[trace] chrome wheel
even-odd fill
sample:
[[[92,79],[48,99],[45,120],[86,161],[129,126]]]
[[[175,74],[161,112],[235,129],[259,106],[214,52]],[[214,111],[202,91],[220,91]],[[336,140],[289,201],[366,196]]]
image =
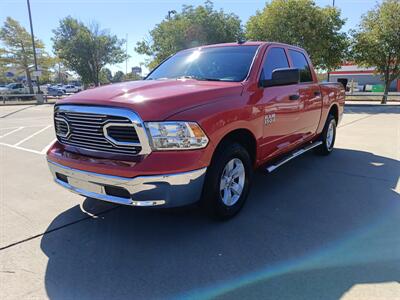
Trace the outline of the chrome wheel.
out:
[[[223,171],[220,181],[220,195],[222,200],[225,205],[230,206],[234,205],[239,199],[243,191],[244,186],[245,182],[245,169],[242,161],[238,158],[234,158],[227,163]]]
[[[328,150],[331,150],[333,147],[334,138],[335,130],[334,125],[335,127],[334,120],[332,120],[329,124],[326,136],[326,146]]]

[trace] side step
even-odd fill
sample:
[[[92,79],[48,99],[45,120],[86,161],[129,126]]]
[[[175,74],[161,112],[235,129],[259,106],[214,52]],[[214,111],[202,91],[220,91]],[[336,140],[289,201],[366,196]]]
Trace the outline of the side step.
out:
[[[312,149],[321,145],[322,143],[322,141],[317,141],[313,143],[292,153],[271,165],[266,168],[266,169],[269,173],[273,172],[273,171],[291,160],[299,156]]]

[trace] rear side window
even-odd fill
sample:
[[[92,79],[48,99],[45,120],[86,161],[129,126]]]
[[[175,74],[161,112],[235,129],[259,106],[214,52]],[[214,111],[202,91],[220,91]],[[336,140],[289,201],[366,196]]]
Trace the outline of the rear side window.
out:
[[[307,61],[303,53],[293,50],[289,50],[289,51],[292,61],[294,68],[295,68],[299,69],[300,73],[300,82],[311,82],[313,81],[311,71]]]
[[[286,56],[285,51],[283,48],[273,48],[268,51],[266,58],[264,62],[262,78],[265,80],[269,80],[272,79],[272,74],[274,70],[281,68],[289,68],[289,64]]]

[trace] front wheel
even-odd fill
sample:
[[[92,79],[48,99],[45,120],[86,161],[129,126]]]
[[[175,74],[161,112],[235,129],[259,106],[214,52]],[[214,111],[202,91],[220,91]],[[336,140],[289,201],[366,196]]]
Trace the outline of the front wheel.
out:
[[[333,150],[336,136],[336,129],[337,125],[336,120],[334,116],[330,114],[327,119],[325,126],[321,135],[321,139],[322,143],[317,149],[319,154],[325,155],[329,155]]]
[[[219,219],[229,219],[238,213],[243,206],[246,200],[253,171],[251,159],[247,150],[241,145],[237,143],[227,143],[218,149],[214,156],[211,164],[207,172],[203,190],[202,201],[202,205],[210,216]]]

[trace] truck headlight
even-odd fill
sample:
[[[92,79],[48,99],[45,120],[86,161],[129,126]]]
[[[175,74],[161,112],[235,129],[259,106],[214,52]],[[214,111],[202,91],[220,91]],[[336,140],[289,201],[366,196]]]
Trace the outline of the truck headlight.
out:
[[[194,122],[180,122],[168,121],[166,122],[147,122],[146,125],[151,139],[151,143],[153,150],[185,150],[198,149],[206,147],[209,140],[199,125]]]

